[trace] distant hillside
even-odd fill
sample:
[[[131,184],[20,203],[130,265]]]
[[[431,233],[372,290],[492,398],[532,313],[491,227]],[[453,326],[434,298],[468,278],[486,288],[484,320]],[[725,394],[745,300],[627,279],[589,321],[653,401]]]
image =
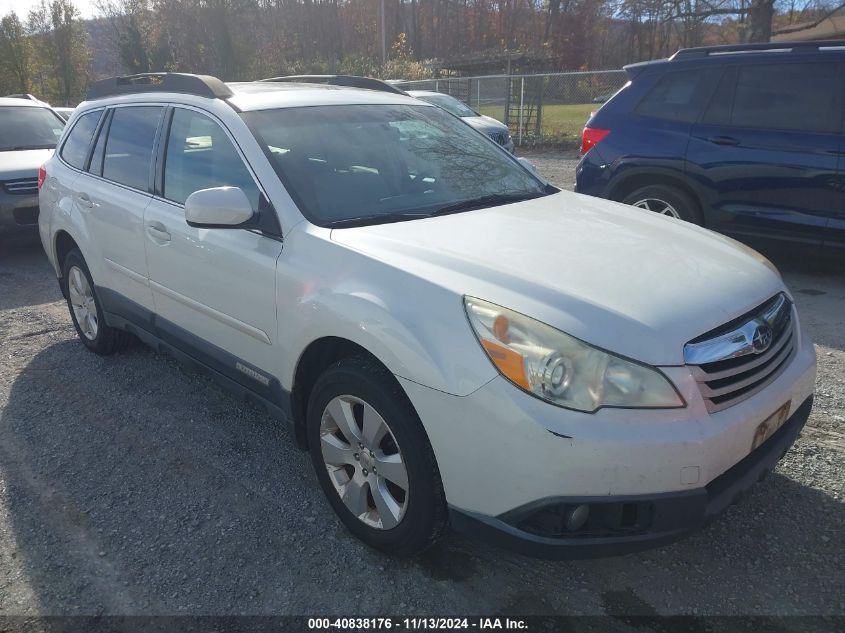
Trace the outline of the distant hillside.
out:
[[[124,74],[116,44],[117,33],[108,18],[96,18],[89,20],[85,20],[84,24],[89,36],[89,42],[91,53],[91,80]]]

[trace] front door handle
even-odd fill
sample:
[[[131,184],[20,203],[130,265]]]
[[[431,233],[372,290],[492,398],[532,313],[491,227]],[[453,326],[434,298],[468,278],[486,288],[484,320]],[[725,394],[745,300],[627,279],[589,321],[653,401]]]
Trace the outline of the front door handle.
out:
[[[714,136],[707,139],[710,142],[719,145],[732,146],[736,146],[740,144],[739,140],[733,137],[725,136]]]
[[[155,221],[147,224],[147,232],[153,240],[159,243],[171,242],[171,234],[167,231],[165,226],[159,222]]]
[[[88,194],[84,192],[79,192],[76,196],[77,203],[82,207],[86,209],[93,209],[93,203]]]

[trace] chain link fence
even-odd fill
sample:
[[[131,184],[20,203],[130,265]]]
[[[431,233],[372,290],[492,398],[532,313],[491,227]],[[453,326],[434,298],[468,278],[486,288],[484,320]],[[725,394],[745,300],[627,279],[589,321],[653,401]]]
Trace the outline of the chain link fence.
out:
[[[455,77],[414,81],[392,82],[404,90],[426,90],[449,94],[461,100],[477,111],[506,123],[517,145],[573,143],[580,139],[581,131],[590,114],[628,81],[624,70],[610,70],[528,75],[499,75],[472,77]]]

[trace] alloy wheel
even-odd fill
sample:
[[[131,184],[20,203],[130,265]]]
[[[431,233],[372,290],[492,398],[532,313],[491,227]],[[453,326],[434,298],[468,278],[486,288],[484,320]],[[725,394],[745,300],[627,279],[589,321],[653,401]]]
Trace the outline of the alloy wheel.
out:
[[[98,331],[98,319],[96,305],[92,289],[83,271],[78,266],[72,266],[68,272],[68,289],[70,301],[79,329],[86,338],[92,341],[96,339]]]
[[[632,206],[651,211],[662,215],[666,215],[677,219],[681,219],[681,217],[677,210],[670,204],[666,201],[654,198],[646,198],[633,203]]]
[[[320,422],[320,443],[323,460],[333,486],[348,510],[362,522],[373,528],[387,530],[394,528],[400,523],[407,509],[409,492],[407,471],[399,445],[384,418],[369,403],[350,395],[341,395],[332,399],[325,408]]]

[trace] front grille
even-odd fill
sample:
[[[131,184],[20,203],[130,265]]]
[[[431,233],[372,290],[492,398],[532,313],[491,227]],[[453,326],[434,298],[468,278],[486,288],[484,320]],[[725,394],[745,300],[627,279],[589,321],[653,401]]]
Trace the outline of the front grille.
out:
[[[489,137],[497,143],[501,145],[506,145],[509,139],[509,132],[504,131],[500,132],[490,132]]]
[[[32,177],[30,178],[16,179],[3,182],[2,187],[7,193],[15,195],[30,195],[38,193],[37,182],[37,177]]]
[[[761,390],[770,383],[787,367],[796,349],[796,336],[792,304],[782,293],[749,313],[687,344],[684,349],[685,362],[690,367],[709,412],[721,410],[743,401]]]

